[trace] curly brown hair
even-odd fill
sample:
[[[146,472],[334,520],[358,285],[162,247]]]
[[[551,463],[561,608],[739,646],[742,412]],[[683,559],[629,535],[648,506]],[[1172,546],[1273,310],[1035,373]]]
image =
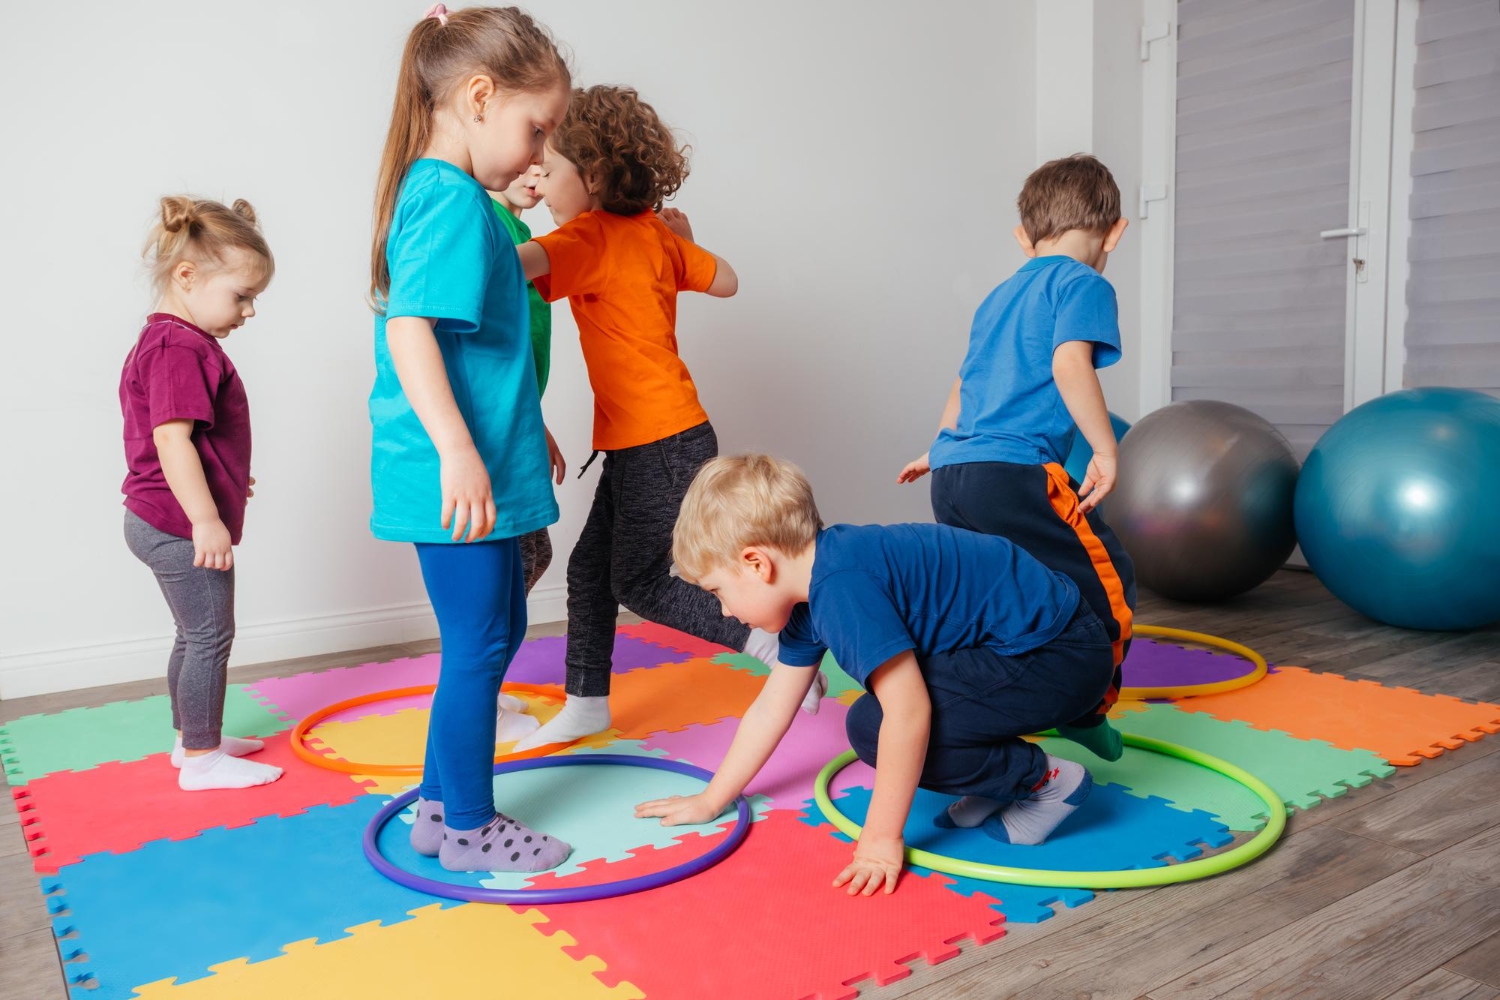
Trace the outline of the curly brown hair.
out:
[[[689,172],[688,146],[677,146],[673,132],[634,88],[599,85],[574,89],[567,114],[547,143],[576,166],[583,177],[595,176],[603,209],[615,214],[632,215],[648,210],[660,210],[664,201],[680,189]]]

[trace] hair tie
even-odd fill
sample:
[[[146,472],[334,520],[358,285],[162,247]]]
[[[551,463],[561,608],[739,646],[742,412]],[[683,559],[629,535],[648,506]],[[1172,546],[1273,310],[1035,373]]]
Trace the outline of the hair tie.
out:
[[[432,5],[424,14],[424,19],[433,18],[439,20],[441,26],[446,26],[448,19],[448,12],[446,6],[440,2]]]

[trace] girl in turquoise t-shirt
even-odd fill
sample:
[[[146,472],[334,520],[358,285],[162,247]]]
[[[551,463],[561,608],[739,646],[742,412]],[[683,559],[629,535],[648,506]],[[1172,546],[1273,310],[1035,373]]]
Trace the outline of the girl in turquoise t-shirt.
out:
[[[544,141],[566,112],[571,76],[546,31],[514,8],[473,8],[451,13],[438,3],[407,38],[377,189],[371,291],[375,306],[376,381],[371,394],[373,533],[382,539],[414,543],[442,638],[442,667],[432,707],[424,768],[411,838],[413,848],[453,871],[537,871],[555,867],[569,855],[569,846],[495,811],[491,781],[497,692],[527,627],[518,537],[555,522],[558,512],[552,493],[531,344],[524,279],[512,244],[491,209],[486,188],[502,189],[539,159]]]

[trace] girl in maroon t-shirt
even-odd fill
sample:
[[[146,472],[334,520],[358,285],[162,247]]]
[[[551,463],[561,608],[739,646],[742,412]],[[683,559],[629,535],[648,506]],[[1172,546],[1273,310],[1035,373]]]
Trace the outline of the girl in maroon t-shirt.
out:
[[[128,473],[124,483],[126,540],[132,552],[152,569],[176,623],[176,638],[167,669],[174,727],[179,733],[172,755],[183,790],[251,787],[277,780],[282,769],[240,758],[263,748],[261,741],[221,735],[227,664],[234,635],[232,546],[240,542],[246,500],[252,495],[250,422],[245,389],[220,342],[255,314],[254,301],[271,280],[275,264],[249,204],[241,199],[230,208],[213,201],[166,196],[145,253],[152,266],[159,301],[125,362],[119,387]]]

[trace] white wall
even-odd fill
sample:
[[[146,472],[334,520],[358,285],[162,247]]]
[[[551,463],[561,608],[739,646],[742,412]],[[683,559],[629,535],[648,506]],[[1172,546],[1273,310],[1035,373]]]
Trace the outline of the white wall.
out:
[[[434,632],[410,548],[370,539],[365,400],[371,380],[371,317],[364,306],[371,193],[402,41],[423,2],[244,3],[200,0],[186,7],[97,1],[14,6],[0,35],[0,93],[7,94],[0,272],[10,327],[3,351],[3,570],[0,698],[159,674],[171,621],[148,575],[121,542],[119,367],[150,304],[136,256],[160,194],[181,192],[254,202],[278,259],[278,274],[253,322],[226,344],[247,383],[254,421],[257,491],[238,558],[237,663],[424,637]],[[692,296],[680,308],[680,342],[726,451],[761,449],[793,457],[808,469],[829,520],[927,519],[927,489],[891,485],[900,464],[927,446],[947,387],[962,357],[973,307],[1019,263],[1010,234],[1018,185],[1035,162],[1034,14],[1029,0],[940,4],[915,17],[908,3],[703,3],[539,0],[530,9],[574,50],[578,81],[634,83],[695,147],[694,173],[676,203],[690,213],[701,241],[736,264],[743,291],[727,303]],[[571,316],[558,306],[547,418],[575,468],[587,456],[591,403]],[[562,487],[557,562],[534,595],[533,618],[558,617],[565,559],[586,511],[597,468]]]

